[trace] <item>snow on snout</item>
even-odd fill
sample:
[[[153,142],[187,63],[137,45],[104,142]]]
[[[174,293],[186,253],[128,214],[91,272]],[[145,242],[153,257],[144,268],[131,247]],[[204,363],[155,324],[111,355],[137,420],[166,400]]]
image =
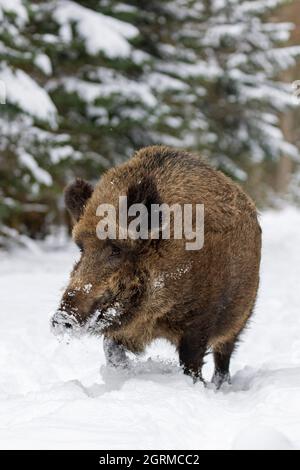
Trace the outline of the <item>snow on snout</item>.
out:
[[[91,283],[88,283],[82,286],[83,287],[77,286],[72,288],[67,291],[67,295],[70,297],[75,297],[77,293],[82,292],[85,294],[90,294],[91,291],[93,286]]]
[[[82,289],[85,294],[89,294],[91,292],[92,288],[92,284],[90,283],[86,284],[82,287],[84,288]]]
[[[72,313],[68,313],[62,310],[58,310],[51,319],[50,324],[51,329],[52,333],[56,336],[61,340],[66,340],[67,343],[73,337],[80,337],[82,333],[80,325],[78,321]]]
[[[112,306],[104,310],[97,309],[92,316],[88,324],[88,332],[93,333],[100,333],[106,328],[114,324],[121,324],[121,317],[123,313],[123,310],[119,302],[115,302]]]

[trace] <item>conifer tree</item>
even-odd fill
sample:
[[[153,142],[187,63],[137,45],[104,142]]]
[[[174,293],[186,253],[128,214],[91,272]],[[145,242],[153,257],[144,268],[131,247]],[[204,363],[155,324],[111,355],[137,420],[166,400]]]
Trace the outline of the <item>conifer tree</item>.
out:
[[[280,73],[294,64],[300,47],[285,47],[291,31],[291,25],[272,21],[271,15],[285,0],[126,0],[34,0],[0,0],[0,79],[6,86],[6,105],[0,105],[1,144],[0,153],[0,233],[13,235],[17,232],[36,237],[45,235],[53,224],[61,223],[61,195],[63,186],[76,175],[96,181],[104,169],[125,160],[138,148],[150,144],[166,144],[197,151],[207,156],[208,160],[236,179],[244,181],[253,166],[276,160],[284,153],[297,158],[298,150],[284,139],[279,122],[280,115],[296,103],[291,87],[279,81]]]
[[[51,61],[31,32],[33,11],[29,3],[16,0],[9,2],[1,0],[0,5],[1,24],[0,29],[0,77],[5,103],[0,105],[0,124],[1,128],[0,157],[0,242],[6,236],[16,238],[19,232],[24,240],[26,235],[38,237],[45,233],[45,226],[57,221],[57,197],[62,163],[68,155],[74,155],[69,136],[58,131],[59,125],[57,108],[44,87],[52,73]]]

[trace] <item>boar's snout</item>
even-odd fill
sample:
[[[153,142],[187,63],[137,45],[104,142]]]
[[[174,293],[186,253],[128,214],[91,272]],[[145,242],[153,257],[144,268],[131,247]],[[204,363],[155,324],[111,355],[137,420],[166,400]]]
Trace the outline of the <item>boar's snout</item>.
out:
[[[75,317],[72,315],[64,311],[58,310],[54,315],[51,320],[51,328],[54,334],[57,335],[63,335],[66,333],[70,333],[78,332],[79,328],[79,324]]]

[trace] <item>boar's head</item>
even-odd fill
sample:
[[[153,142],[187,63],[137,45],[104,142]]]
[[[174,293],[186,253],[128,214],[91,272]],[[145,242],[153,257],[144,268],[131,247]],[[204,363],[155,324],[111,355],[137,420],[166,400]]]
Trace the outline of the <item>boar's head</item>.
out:
[[[59,308],[51,320],[53,332],[57,334],[67,333],[78,335],[84,332],[99,334],[117,331],[132,321],[134,317],[146,302],[150,294],[149,279],[151,275],[151,252],[157,253],[158,240],[141,240],[99,239],[96,232],[97,223],[99,219],[96,214],[98,205],[103,202],[118,205],[117,201],[121,192],[127,194],[128,206],[134,203],[143,203],[147,205],[160,202],[154,181],[150,178],[146,177],[120,190],[117,180],[109,177],[102,179],[95,189],[88,182],[78,179],[67,187],[65,193],[65,203],[74,221],[73,234],[73,239],[81,252],[79,261],[75,265],[71,273],[69,283],[63,295]]]

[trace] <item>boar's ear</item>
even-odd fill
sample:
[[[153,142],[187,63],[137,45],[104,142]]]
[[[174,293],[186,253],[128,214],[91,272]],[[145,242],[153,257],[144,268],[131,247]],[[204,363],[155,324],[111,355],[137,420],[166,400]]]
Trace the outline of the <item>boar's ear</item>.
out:
[[[71,214],[75,221],[78,221],[84,210],[86,203],[91,196],[93,192],[93,186],[89,183],[83,179],[77,178],[75,181],[67,186],[64,193],[65,203],[68,210]]]

